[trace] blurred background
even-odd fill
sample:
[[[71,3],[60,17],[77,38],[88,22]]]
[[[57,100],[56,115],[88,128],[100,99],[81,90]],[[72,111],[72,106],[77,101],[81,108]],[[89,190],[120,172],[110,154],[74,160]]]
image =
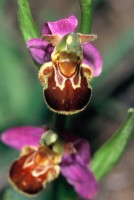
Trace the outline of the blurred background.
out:
[[[134,11],[133,13],[134,4],[134,0],[94,0],[94,13],[92,33],[97,33],[98,39],[93,43],[100,51],[104,60],[104,65],[103,72],[100,77],[94,79],[92,83],[93,91],[93,95],[90,103],[88,107],[85,111],[78,115],[69,117],[67,125],[69,129],[71,129],[77,134],[88,139],[91,144],[92,153],[112,135],[126,117],[128,108],[134,106],[134,19]],[[42,95],[42,88],[38,80],[37,75],[38,70],[31,59],[21,36],[17,19],[17,8],[16,1],[12,0],[0,0],[0,133],[5,130],[11,127],[23,125],[34,125],[39,126],[43,124],[49,125],[52,113],[45,106]],[[134,151],[134,140],[132,139],[123,157],[118,165],[100,184],[100,190],[97,196],[94,200],[134,200],[134,161],[133,157]],[[80,20],[80,11],[78,1],[48,0],[50,1],[37,0],[29,0],[32,12],[37,26],[40,32],[44,21],[54,21],[60,18],[64,18],[73,14]],[[17,157],[18,152],[0,143],[0,200],[28,200],[29,198],[22,195],[12,189],[8,183],[7,178],[8,170],[13,159]],[[41,193],[36,199],[40,200],[45,199],[52,199],[45,193]],[[65,195],[62,189],[62,190],[57,200],[71,200],[70,196],[63,199]],[[53,186],[49,186],[47,190],[51,192]]]

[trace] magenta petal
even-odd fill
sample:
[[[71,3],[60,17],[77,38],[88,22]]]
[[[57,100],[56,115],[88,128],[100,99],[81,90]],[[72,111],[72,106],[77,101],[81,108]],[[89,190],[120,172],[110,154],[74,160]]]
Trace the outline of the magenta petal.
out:
[[[89,43],[85,43],[84,45],[83,43],[83,59],[82,63],[85,64],[89,65],[93,70],[94,74],[94,76],[99,76],[102,71],[102,65],[103,63],[102,58],[99,52],[93,45]]]
[[[67,18],[66,18],[53,22],[48,22],[44,23],[42,31],[42,35],[45,34],[61,34],[63,36],[71,32],[74,32],[77,26],[78,22],[75,16],[71,16]]]
[[[31,126],[23,126],[21,127],[17,127],[9,129],[2,133],[1,140],[6,144],[18,150],[21,150],[22,147],[28,145],[35,146],[35,147],[37,146],[41,136],[46,130],[44,128]]]
[[[64,177],[66,178],[67,182],[73,186],[74,186],[75,190],[82,198],[89,199],[93,198],[96,194],[98,190],[98,185],[93,174],[88,168],[87,166],[82,164],[83,163],[78,163],[74,162],[76,163],[68,163],[62,164],[61,168],[61,172]]]
[[[72,144],[76,151],[76,153],[77,154],[73,155],[73,159],[77,160],[78,161],[80,160],[86,164],[89,164],[91,156],[90,153],[90,146],[88,141],[84,139],[80,138],[76,135],[71,133],[71,132],[66,131],[62,133],[63,135],[63,137],[66,143],[72,143]],[[63,160],[66,159],[64,160],[68,159],[67,160],[71,158],[72,160],[72,155],[68,154],[65,154],[63,158]]]
[[[46,63],[47,62],[51,61],[51,55],[53,51],[54,47],[49,43],[48,42],[43,40],[39,38],[35,38],[35,39],[28,40],[27,44],[27,48],[29,49],[32,56],[37,63],[42,64]]]
[[[90,198],[94,197],[98,189],[98,186],[96,181],[91,171],[90,171],[88,167],[90,160],[90,147],[88,141],[87,141],[84,139],[79,138],[75,135],[74,135],[69,132],[64,132],[63,135],[64,139],[66,143],[72,143],[73,146],[76,152],[71,154],[67,153],[67,150],[63,156],[61,164],[61,172],[63,176],[67,179],[68,183],[69,183],[74,186],[75,189],[78,194],[82,197],[86,199],[90,199]]]
[[[84,164],[89,164],[91,156],[90,153],[90,147],[88,141],[87,141],[83,139],[79,139],[74,145],[75,150],[76,148],[77,153],[75,155],[77,161],[81,160]]]

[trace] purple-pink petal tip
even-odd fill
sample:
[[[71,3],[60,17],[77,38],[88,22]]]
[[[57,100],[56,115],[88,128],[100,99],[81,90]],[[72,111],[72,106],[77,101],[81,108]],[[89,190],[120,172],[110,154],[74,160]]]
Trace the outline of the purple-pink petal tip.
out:
[[[78,24],[77,18],[74,16],[70,16],[67,18],[61,19],[57,21],[53,22],[48,22],[44,23],[42,30],[42,35],[45,34],[61,34],[59,35],[63,36],[71,32],[74,32]]]
[[[98,190],[98,185],[93,174],[90,170],[89,168],[90,158],[91,160],[90,153],[90,147],[88,141],[85,140],[77,137],[73,137],[76,135],[72,135],[68,133],[69,134],[65,134],[64,137],[65,141],[66,141],[73,144],[73,146],[76,151],[74,154],[67,154],[69,153],[64,154],[61,165],[61,171],[62,175],[66,178],[67,182],[73,186],[75,190],[81,197],[85,199],[89,199],[93,198],[96,194]]]
[[[45,132],[45,129],[40,127],[30,126],[24,126],[20,127],[17,127],[9,129],[2,133],[1,139],[3,142],[4,143],[11,147],[12,147],[18,150],[22,150],[20,149],[24,146],[30,145],[31,146],[38,146],[38,143],[42,134]]]
[[[39,38],[33,38],[35,39],[28,40],[26,44],[28,49],[29,49],[30,52],[35,61],[40,64],[45,64],[43,63],[47,62],[51,61],[51,55],[54,49],[54,48],[51,44],[46,41],[43,40]]]
[[[89,65],[93,70],[94,75],[95,77],[99,76],[102,71],[102,69],[103,61],[99,51],[90,43],[86,43],[84,44],[83,45],[83,63]]]

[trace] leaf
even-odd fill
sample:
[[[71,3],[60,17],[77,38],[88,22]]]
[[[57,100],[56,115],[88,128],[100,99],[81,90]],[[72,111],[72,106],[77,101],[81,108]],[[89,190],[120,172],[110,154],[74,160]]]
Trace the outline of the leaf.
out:
[[[133,133],[134,123],[134,109],[130,108],[128,112],[129,112],[129,116],[128,117],[121,126],[112,137],[112,138],[107,141],[95,154],[91,163],[90,167],[96,177],[98,181],[108,174],[118,162],[126,148],[131,138]]]

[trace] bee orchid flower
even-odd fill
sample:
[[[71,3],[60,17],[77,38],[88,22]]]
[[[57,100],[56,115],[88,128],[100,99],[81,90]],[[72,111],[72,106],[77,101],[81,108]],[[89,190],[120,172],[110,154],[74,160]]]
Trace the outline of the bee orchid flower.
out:
[[[93,34],[86,35],[76,32],[78,22],[75,16],[70,16],[70,17],[53,22],[46,22],[43,27],[42,32],[41,38],[36,38],[30,39],[27,43],[27,47],[30,51],[33,58],[36,62],[43,66],[40,68],[38,76],[40,81],[43,86],[43,93],[45,101],[48,107],[51,110],[59,114],[65,114],[65,115],[77,113],[85,109],[89,102],[91,97],[92,92],[92,88],[90,84],[93,77],[97,76],[101,73],[102,69],[102,60],[101,56],[99,52],[90,42],[96,39],[98,37]]]
[[[69,184],[73,186],[78,195],[85,199],[89,199],[93,198],[96,194],[98,189],[98,185],[93,174],[89,168],[89,164],[91,159],[90,154],[90,150],[89,143],[84,139],[78,137],[69,132],[63,132],[64,143],[63,147],[63,151],[58,151],[54,145],[57,140],[57,135],[53,131],[49,130],[45,127],[23,126],[9,129],[3,133],[1,139],[3,142],[11,147],[21,151],[20,156],[13,163],[10,169],[9,175],[9,179],[12,185],[21,192],[22,192],[28,195],[34,195],[41,191],[51,181],[58,177],[60,173],[64,176]]]

